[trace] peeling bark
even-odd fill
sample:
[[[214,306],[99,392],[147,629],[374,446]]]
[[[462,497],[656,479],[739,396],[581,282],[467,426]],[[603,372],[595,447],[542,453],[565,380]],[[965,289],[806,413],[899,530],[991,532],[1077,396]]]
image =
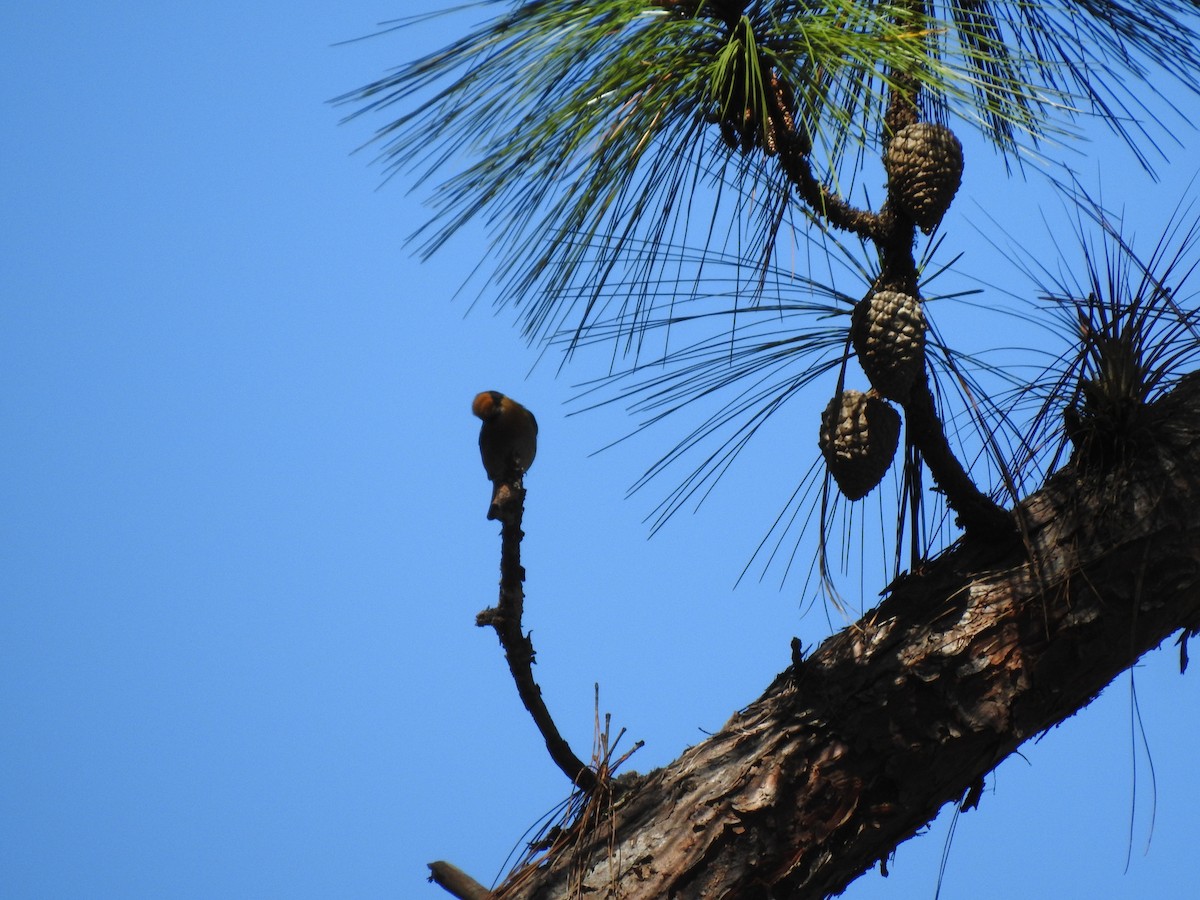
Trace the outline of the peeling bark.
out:
[[[976,795],[982,778],[1024,741],[1059,723],[1092,701],[1104,686],[1175,631],[1200,624],[1200,377],[1190,376],[1153,408],[1161,426],[1157,448],[1118,473],[1086,475],[1067,468],[1018,507],[1026,545],[1016,549],[968,539],[893,585],[878,608],[781,673],[758,700],[732,717],[722,730],[650,775],[620,779],[600,825],[502,887],[497,897],[542,900],[579,897],[639,900],[818,898],[837,893],[929,822],[945,803]]]

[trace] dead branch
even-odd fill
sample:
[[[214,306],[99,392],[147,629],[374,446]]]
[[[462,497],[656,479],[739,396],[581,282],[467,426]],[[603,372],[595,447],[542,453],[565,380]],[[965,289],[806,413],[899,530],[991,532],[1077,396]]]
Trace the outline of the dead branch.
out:
[[[576,756],[558,730],[542,698],[541,691],[532,674],[535,652],[531,640],[523,628],[523,585],[525,573],[520,560],[520,548],[523,537],[522,524],[526,491],[520,481],[502,486],[500,502],[494,503],[488,518],[499,518],[501,522],[501,575],[498,605],[481,611],[476,618],[476,625],[493,627],[504,650],[507,663],[521,700],[543,737],[552,760],[575,785],[585,790],[594,789],[596,782],[595,773]]]

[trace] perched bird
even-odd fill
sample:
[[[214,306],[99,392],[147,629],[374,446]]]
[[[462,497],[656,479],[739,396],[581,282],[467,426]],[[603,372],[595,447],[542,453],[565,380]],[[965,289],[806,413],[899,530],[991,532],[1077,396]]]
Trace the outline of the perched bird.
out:
[[[488,478],[493,482],[493,495],[487,518],[494,519],[499,517],[499,507],[511,496],[512,485],[518,482],[533,462],[536,452],[537,423],[532,413],[514,400],[497,391],[484,391],[475,396],[472,406],[473,413],[482,420],[479,443],[482,461]]]

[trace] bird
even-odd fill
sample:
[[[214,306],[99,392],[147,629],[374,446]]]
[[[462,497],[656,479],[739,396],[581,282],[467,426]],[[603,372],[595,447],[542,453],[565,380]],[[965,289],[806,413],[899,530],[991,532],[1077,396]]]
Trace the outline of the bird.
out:
[[[511,494],[512,485],[519,483],[523,475],[531,466],[536,455],[537,421],[531,412],[511,398],[498,391],[485,391],[477,394],[472,404],[472,411],[482,422],[479,439],[481,457],[487,476],[494,486],[488,519],[498,519],[500,508]]]

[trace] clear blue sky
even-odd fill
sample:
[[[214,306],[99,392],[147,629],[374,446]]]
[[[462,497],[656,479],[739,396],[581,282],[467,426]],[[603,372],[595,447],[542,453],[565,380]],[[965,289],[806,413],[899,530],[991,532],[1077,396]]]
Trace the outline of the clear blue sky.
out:
[[[601,682],[603,708],[646,745],[633,762],[639,770],[666,763],[755,697],[787,662],[790,637],[816,642],[829,632],[821,611],[802,617],[801,581],[732,584],[812,454],[818,403],[785,452],[753,451],[706,506],[646,541],[650,496],[623,494],[672,434],[667,429],[594,457],[590,454],[634,424],[619,408],[568,417],[573,385],[596,372],[557,369],[519,342],[510,317],[451,297],[487,244],[470,232],[429,265],[412,261],[402,243],[424,213],[402,182],[377,191],[381,173],[350,152],[369,135],[363,124],[341,128],[325,101],[450,38],[462,21],[334,48],[412,7],[357,0],[339,4],[8,3],[0,12],[2,99],[0,306],[0,896],[7,898],[435,897],[424,863],[445,857],[486,882],[527,827],[568,793],[516,698],[493,634],[474,628],[474,614],[495,600],[498,546],[468,404],[478,389],[503,389],[536,411],[542,435],[526,521],[527,612],[545,696],[568,738],[585,754],[592,738],[592,683]],[[1138,753],[1136,803],[1128,679],[989,778],[980,809],[959,820],[942,897],[1193,897],[1200,674],[1179,677],[1173,648],[1149,655],[1136,678],[1159,787],[1152,845],[1144,856],[1152,801],[1144,754]],[[1048,243],[1041,222],[1022,208],[1041,185],[1003,182],[994,160],[970,146],[964,194],[946,224],[994,281],[1022,284],[972,231],[991,211],[1032,245]],[[1184,151],[1155,187],[1111,141],[1101,140],[1104,197],[1152,230],[1193,174]],[[869,874],[847,892],[850,898],[932,898],[948,821],[900,849],[888,880]],[[1132,813],[1133,862],[1122,874]]]

